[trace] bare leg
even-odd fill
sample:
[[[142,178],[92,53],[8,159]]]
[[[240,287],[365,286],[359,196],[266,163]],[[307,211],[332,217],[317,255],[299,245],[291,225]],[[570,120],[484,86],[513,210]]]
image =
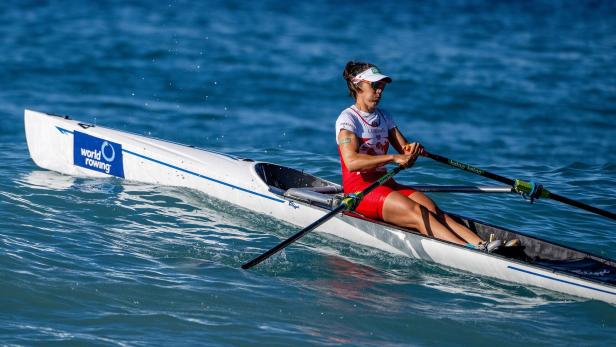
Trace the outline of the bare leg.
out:
[[[414,201],[402,194],[394,191],[386,197],[383,207],[383,219],[387,222],[405,227],[414,228],[418,230],[423,234],[465,246],[467,242],[461,238],[440,222],[436,216],[425,207]]]
[[[483,242],[483,240],[477,236],[474,232],[457,222],[452,218],[446,214],[441,211],[431,199],[424,194],[420,192],[415,192],[409,196],[409,198],[425,207],[439,218],[439,220],[453,231],[459,237],[467,242],[477,246],[478,244]]]

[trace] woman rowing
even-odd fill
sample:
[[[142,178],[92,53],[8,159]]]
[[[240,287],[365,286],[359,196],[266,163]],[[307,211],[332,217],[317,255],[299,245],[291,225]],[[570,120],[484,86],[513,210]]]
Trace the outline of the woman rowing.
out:
[[[391,78],[380,73],[376,66],[372,64],[359,62],[348,62],[345,67],[343,76],[347,83],[349,93],[355,100],[355,104],[342,111],[336,122],[336,133],[342,169],[343,185],[345,194],[361,191],[386,173],[385,165],[393,163],[406,167],[411,167],[424,150],[421,144],[414,142],[409,144],[398,128],[389,113],[377,107],[387,84],[391,82]],[[361,200],[355,211],[373,219],[377,219],[400,226],[415,229],[426,235],[458,244],[490,251],[502,245],[500,240],[485,242],[473,232],[440,210],[433,201],[424,194],[391,179],[368,194]],[[387,154],[390,143],[400,154]]]

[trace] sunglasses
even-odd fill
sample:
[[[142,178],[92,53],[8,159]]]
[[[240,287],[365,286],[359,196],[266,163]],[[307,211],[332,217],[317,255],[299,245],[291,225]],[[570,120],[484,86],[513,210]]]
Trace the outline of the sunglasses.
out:
[[[381,81],[371,82],[365,81],[370,84],[371,88],[375,91],[379,89],[384,90],[387,84],[388,83]]]

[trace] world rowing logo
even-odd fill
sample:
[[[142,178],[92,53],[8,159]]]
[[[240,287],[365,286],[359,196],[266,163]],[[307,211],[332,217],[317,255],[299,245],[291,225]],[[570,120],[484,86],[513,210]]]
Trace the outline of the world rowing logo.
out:
[[[111,175],[120,177],[124,177],[122,151],[122,147],[120,144],[98,138],[75,130],[74,135],[74,154],[73,152],[74,165]]]
[[[107,141],[104,141],[101,147],[101,152],[104,159],[108,162],[112,162],[115,158],[115,151],[112,145]],[[105,148],[108,147],[111,149],[111,155],[109,156],[106,155]]]

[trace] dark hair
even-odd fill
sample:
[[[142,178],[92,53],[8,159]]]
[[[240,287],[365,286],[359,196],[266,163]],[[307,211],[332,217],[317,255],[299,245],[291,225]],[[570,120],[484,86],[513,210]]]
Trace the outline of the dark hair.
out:
[[[375,65],[369,63],[353,61],[349,61],[346,65],[343,72],[343,77],[346,81],[349,92],[349,95],[355,99],[357,94],[357,87],[355,83],[353,83],[353,78],[362,72],[371,67],[375,67]]]

